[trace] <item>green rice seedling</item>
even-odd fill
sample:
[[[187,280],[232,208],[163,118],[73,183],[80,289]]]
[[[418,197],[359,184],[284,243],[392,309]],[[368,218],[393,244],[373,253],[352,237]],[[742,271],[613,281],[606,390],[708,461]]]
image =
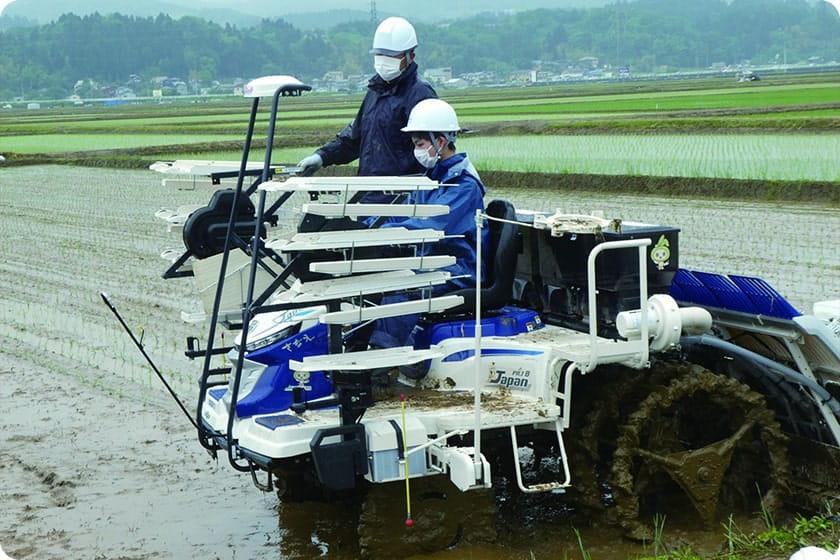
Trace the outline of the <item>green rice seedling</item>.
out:
[[[653,544],[654,550],[654,556],[658,558],[663,545],[662,541],[664,532],[665,522],[666,516],[656,513],[653,520],[654,534]]]
[[[573,529],[576,538],[581,555],[582,560],[592,560],[590,553],[585,549],[581,535],[578,529],[574,528]]]
[[[541,173],[574,173],[639,176],[706,177],[739,179],[840,181],[840,161],[835,155],[840,152],[840,135],[688,135],[611,135],[471,137],[459,146],[467,151],[478,169]]]
[[[762,500],[760,500],[760,516],[765,526],[768,530],[773,531],[776,529],[775,518],[774,520],[773,514],[767,507],[766,503]],[[756,483],[756,491],[759,498],[763,495],[759,486]]]

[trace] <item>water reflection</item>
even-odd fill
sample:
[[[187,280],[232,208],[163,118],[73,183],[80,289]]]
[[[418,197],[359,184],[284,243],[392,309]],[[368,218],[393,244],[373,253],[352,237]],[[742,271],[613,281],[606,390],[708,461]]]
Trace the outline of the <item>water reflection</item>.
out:
[[[317,502],[313,501],[285,503],[281,501],[277,506],[279,539],[277,558],[288,560],[306,560],[316,558],[328,558],[338,560],[352,560],[360,557],[356,529],[358,512],[352,503],[342,502]]]
[[[391,548],[381,554],[374,553],[368,558],[388,560],[399,557],[415,560],[448,560],[468,558],[475,560],[530,560],[534,558],[562,558],[570,560],[584,559],[583,551],[592,558],[630,559],[653,555],[656,551],[675,550],[689,545],[700,555],[718,553],[725,544],[723,534],[671,527],[666,519],[663,539],[657,543],[638,543],[624,539],[621,530],[596,514],[573,511],[563,495],[544,495],[521,498],[517,507],[503,508],[496,527],[498,536],[494,542],[475,544],[459,544],[451,549],[430,553],[416,553],[402,532],[415,530],[387,528],[387,537],[398,550],[403,544],[406,548],[395,556]],[[361,558],[356,532],[357,511],[348,503],[302,502],[277,505],[279,539],[275,558],[286,560],[303,560],[326,558],[336,560]],[[747,531],[756,520],[737,519],[738,527]]]

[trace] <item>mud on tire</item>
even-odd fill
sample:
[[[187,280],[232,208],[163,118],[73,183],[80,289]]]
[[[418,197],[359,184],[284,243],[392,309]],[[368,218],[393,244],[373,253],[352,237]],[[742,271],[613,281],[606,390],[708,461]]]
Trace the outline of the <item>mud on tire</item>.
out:
[[[717,375],[698,366],[687,366],[688,371],[666,385],[652,390],[620,428],[612,464],[611,479],[620,523],[632,538],[649,539],[653,534],[650,523],[655,514],[668,515],[669,519],[693,517],[688,523],[712,526],[731,512],[772,511],[780,506],[787,488],[785,480],[788,468],[787,439],[762,396],[735,380]]]

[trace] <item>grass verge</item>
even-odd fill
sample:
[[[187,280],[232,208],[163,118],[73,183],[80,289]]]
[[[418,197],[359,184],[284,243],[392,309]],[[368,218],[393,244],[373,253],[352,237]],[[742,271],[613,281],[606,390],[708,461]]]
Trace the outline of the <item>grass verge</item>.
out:
[[[667,546],[667,538],[662,538],[651,545],[655,553],[651,556],[643,556],[637,560],[785,560],[796,551],[806,546],[815,546],[833,552],[837,550],[840,539],[840,516],[831,512],[808,517],[797,515],[792,522],[780,527],[770,518],[765,518],[765,530],[753,533],[745,533],[730,519],[722,526],[726,539],[725,549],[715,554],[700,554],[687,545]],[[662,534],[666,531],[664,518],[661,525]]]

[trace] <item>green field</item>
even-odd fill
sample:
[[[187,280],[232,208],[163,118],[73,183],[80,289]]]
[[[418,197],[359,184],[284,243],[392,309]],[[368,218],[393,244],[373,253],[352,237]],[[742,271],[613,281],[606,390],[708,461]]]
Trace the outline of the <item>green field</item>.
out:
[[[776,77],[757,83],[703,80],[447,91],[439,93],[456,107],[462,125],[472,133],[462,136],[458,146],[469,153],[480,171],[496,173],[496,180],[507,180],[501,174],[624,176],[637,185],[640,177],[752,181],[743,194],[755,187],[755,182],[814,182],[822,191],[840,182],[840,75],[817,75],[809,77]],[[198,103],[138,104],[112,106],[56,107],[33,111],[18,109],[0,111],[0,153],[6,156],[6,166],[56,163],[141,168],[158,159],[197,158],[238,160],[252,103],[246,98],[225,98]],[[281,100],[275,143],[274,162],[292,164],[335,135],[355,114],[361,96],[310,94]],[[254,151],[262,158],[269,103],[265,100],[260,107]],[[329,169],[328,173],[347,173],[351,170]],[[775,185],[777,195],[785,189]]]
[[[508,136],[468,139],[463,144],[477,168],[538,173],[597,173],[613,175],[643,176],[708,177],[740,179],[840,181],[840,135],[812,134],[783,135],[779,134],[750,135],[746,134],[685,135],[606,135]]]
[[[466,103],[458,114],[501,115],[526,113],[540,115],[547,115],[559,113],[630,113],[634,114],[658,111],[728,109],[752,109],[770,106],[794,106],[799,104],[830,103],[840,102],[840,96],[834,84],[808,84],[794,87],[788,86],[768,86],[758,89],[754,87],[718,89],[699,91],[670,91],[650,93],[634,93],[579,97],[534,99],[522,99],[510,102],[502,106],[492,102]]]
[[[810,129],[837,130],[840,125],[840,92],[836,85],[840,76],[818,76],[819,82],[724,84],[712,82],[656,82],[658,89],[647,83],[635,87],[605,84],[599,89],[591,87],[561,86],[469,91],[441,91],[442,96],[453,104],[465,126],[533,120],[560,126],[569,121],[575,124],[582,119],[589,120],[588,127],[603,129],[617,126],[615,120],[643,121],[657,129],[663,127],[663,121],[682,118],[705,119],[712,125],[727,127],[726,120],[750,118],[754,127],[776,128],[781,117],[811,117]],[[0,136],[15,134],[85,133],[117,131],[131,133],[220,133],[243,134],[250,106],[249,99],[227,98],[192,104],[151,104],[54,108],[37,111],[15,110],[0,112]],[[294,130],[333,130],[353,119],[361,96],[311,94],[298,98],[283,99],[278,123]],[[267,103],[263,103],[260,122],[265,123],[267,116]]]
[[[594,174],[640,176],[696,177],[790,181],[804,180],[840,182],[840,135],[812,134],[783,135],[779,134],[755,135],[744,134],[682,135],[598,135],[516,136],[468,137],[459,143],[459,149],[467,152],[478,169],[526,173],[573,174]],[[281,148],[274,151],[274,163],[293,164],[312,151],[313,147]],[[170,159],[210,159],[239,160],[240,152],[189,152],[171,154]]]
[[[94,133],[90,134],[59,134],[25,135],[0,137],[0,153],[28,154],[91,151],[95,151],[159,146],[164,148],[173,144],[196,144],[220,141],[236,141],[242,139],[235,136],[180,134],[163,135],[145,134],[121,134]]]

